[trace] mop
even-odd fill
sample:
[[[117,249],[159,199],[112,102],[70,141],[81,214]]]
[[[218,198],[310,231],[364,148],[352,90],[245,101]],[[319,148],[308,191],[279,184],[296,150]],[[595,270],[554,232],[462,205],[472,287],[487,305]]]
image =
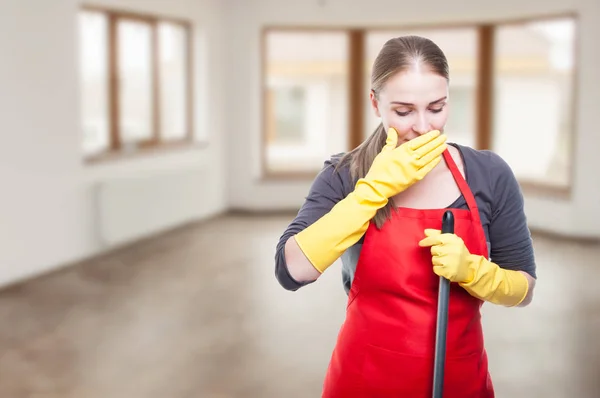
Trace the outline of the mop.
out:
[[[450,290],[450,281],[444,277],[440,277],[439,286],[438,303],[437,320],[436,337],[433,384],[433,398],[442,398],[443,394],[445,358],[446,354],[446,342],[448,319],[449,296]],[[452,212],[449,210],[444,213],[442,220],[442,233],[454,233],[454,218]]]

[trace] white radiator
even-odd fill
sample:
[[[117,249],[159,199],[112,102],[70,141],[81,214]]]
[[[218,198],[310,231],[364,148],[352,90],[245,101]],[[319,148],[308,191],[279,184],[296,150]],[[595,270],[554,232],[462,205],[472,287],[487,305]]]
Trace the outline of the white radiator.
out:
[[[107,245],[120,244],[139,239],[152,234],[196,220],[216,210],[215,205],[220,199],[219,191],[205,192],[208,187],[219,189],[212,184],[205,184],[208,173],[202,169],[188,169],[153,173],[149,175],[105,179],[98,182],[95,192],[97,222],[100,239]]]

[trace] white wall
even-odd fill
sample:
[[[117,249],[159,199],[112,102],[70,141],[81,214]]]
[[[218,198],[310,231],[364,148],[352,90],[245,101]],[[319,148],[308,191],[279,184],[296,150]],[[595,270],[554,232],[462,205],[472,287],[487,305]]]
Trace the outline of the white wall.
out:
[[[596,124],[597,104],[600,100],[600,86],[597,82],[597,66],[600,62],[600,52],[596,38],[600,33],[600,3],[596,0],[538,0],[526,2],[515,0],[500,2],[484,2],[476,0],[436,0],[427,7],[415,7],[413,2],[393,0],[362,1],[358,0],[329,0],[293,2],[273,0],[231,0],[229,27],[230,69],[229,91],[243,107],[237,109],[235,118],[231,118],[232,164],[229,170],[229,202],[234,208],[257,209],[294,209],[299,207],[307,194],[311,181],[260,181],[260,109],[260,30],[264,25],[371,26],[376,25],[399,26],[406,24],[458,21],[477,21],[576,11],[580,16],[581,41],[576,104],[577,140],[574,160],[576,172],[571,200],[563,201],[526,194],[526,210],[531,226],[565,234],[600,237],[600,180],[595,172],[600,167],[600,158],[596,152],[600,142],[600,135]]]
[[[222,25],[223,7],[218,0],[104,0],[93,3],[191,19],[197,24],[197,55],[208,54],[208,63],[196,62],[197,88],[207,84],[211,95],[199,96],[196,103],[200,131],[208,131],[210,141],[207,147],[182,150],[158,155],[142,156],[103,164],[87,165],[82,162],[79,103],[76,15],[79,5],[77,0],[50,1],[46,0],[8,1],[0,2],[0,24],[4,33],[0,36],[0,119],[2,123],[2,141],[0,148],[0,285],[4,285],[92,255],[106,249],[99,235],[99,224],[95,207],[94,190],[98,181],[182,170],[187,173],[196,171],[198,176],[196,194],[199,200],[191,218],[198,219],[222,211],[226,206],[224,175],[225,160],[222,155],[224,122],[222,113],[223,87],[222,74],[224,29]],[[173,203],[167,202],[158,211],[166,212]],[[155,229],[138,232],[138,237],[157,231]],[[209,166],[212,172],[204,173]]]
[[[574,158],[576,171],[573,196],[570,202],[527,196],[527,212],[532,226],[577,235],[600,236],[600,179],[595,175],[600,159],[595,152],[600,140],[594,117],[600,95],[594,68],[600,63],[600,53],[594,39],[600,32],[600,2],[593,0],[571,0],[484,2],[469,0],[460,7],[457,0],[437,1],[427,14],[407,1],[405,7],[396,0],[319,0],[298,2],[269,0],[97,0],[96,4],[192,19],[196,24],[197,53],[208,55],[196,61],[197,113],[200,131],[209,133],[209,146],[94,165],[83,164],[80,147],[76,13],[80,1],[13,0],[0,2],[0,47],[3,55],[0,64],[0,118],[3,127],[0,156],[0,286],[76,261],[107,249],[102,239],[94,193],[98,182],[115,178],[144,177],[181,170],[187,174],[197,171],[199,185],[193,192],[199,198],[193,220],[223,211],[228,203],[236,208],[259,209],[294,209],[301,205],[311,181],[266,182],[259,178],[260,110],[259,32],[263,25],[372,25],[475,20],[576,10],[580,12],[581,51],[577,105],[577,154]],[[169,211],[172,202],[159,203],[163,212]],[[155,225],[146,232],[157,232]]]

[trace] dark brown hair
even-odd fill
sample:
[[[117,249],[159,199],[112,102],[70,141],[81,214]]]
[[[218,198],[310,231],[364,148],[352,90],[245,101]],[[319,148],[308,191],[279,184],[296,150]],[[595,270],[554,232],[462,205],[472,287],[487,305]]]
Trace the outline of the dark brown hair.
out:
[[[447,60],[443,52],[434,42],[426,38],[412,35],[393,38],[386,42],[376,58],[372,67],[371,80],[371,89],[377,99],[383,87],[390,77],[400,72],[406,71],[415,65],[421,65],[427,67],[435,73],[449,80],[449,70]],[[374,159],[379,153],[385,144],[387,136],[384,126],[380,123],[374,131],[361,145],[344,155],[337,166],[348,165],[353,181],[363,178],[369,170]],[[374,218],[375,225],[380,228],[389,217],[394,204],[390,201],[386,206],[378,210]]]

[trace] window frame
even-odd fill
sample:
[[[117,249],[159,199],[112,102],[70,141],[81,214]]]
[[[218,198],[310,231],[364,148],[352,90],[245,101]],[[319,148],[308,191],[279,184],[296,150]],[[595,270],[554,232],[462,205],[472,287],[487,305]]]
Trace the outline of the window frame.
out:
[[[84,4],[79,7],[79,12],[89,12],[100,13],[106,16],[108,29],[107,46],[107,66],[108,74],[107,78],[109,137],[109,142],[106,150],[90,154],[84,154],[84,162],[89,163],[110,160],[167,150],[190,147],[198,144],[203,145],[207,143],[195,141],[195,127],[194,104],[195,100],[194,75],[193,24],[190,20],[162,15],[138,12],[88,4]],[[133,21],[147,23],[151,30],[151,52],[152,62],[151,66],[152,81],[151,85],[152,99],[152,138],[135,142],[133,150],[122,145],[119,124],[120,102],[118,60],[118,21]],[[178,25],[185,30],[185,47],[186,51],[185,64],[186,68],[185,75],[187,89],[185,98],[187,130],[184,137],[165,141],[161,139],[160,74],[160,68],[158,26],[163,22]]]
[[[569,160],[569,172],[568,183],[565,185],[558,185],[548,182],[543,182],[539,180],[517,177],[519,183],[524,192],[541,197],[552,197],[565,200],[572,199],[574,181],[576,177],[576,146],[578,142],[578,135],[577,130],[578,126],[577,113],[579,98],[580,42],[580,23],[579,14],[575,12],[564,12],[562,13],[540,15],[500,20],[494,22],[493,27],[515,26],[524,25],[528,23],[548,21],[564,19],[572,19],[574,23],[575,27],[573,42],[573,64],[571,80],[570,82],[572,102],[569,111],[569,143],[570,147]],[[490,129],[486,149],[492,149],[492,123],[493,105],[492,98],[494,94],[494,87],[493,74],[491,74],[490,89],[490,105],[489,109],[490,117]],[[492,34],[492,40],[490,44],[490,69],[493,70],[494,66],[494,51],[492,47],[494,43]]]
[[[262,27],[260,46],[260,83],[262,99],[260,105],[261,118],[260,169],[261,180],[313,180],[316,172],[283,172],[271,171],[268,167],[266,153],[268,143],[267,130],[268,111],[267,62],[267,36],[271,32],[301,31],[305,32],[324,31],[347,32],[349,40],[348,73],[348,136],[349,150],[358,146],[364,139],[363,123],[365,115],[364,105],[365,39],[367,32],[386,30],[441,29],[477,29],[478,42],[477,75],[475,121],[475,130],[476,149],[485,150],[492,150],[493,134],[494,60],[495,31],[496,27],[567,18],[573,19],[576,26],[574,40],[574,58],[571,84],[573,103],[570,110],[570,174],[568,184],[564,186],[540,181],[518,178],[523,190],[534,195],[550,196],[568,200],[571,196],[576,170],[575,153],[577,142],[577,109],[580,56],[579,47],[580,40],[579,15],[575,12],[563,12],[561,13],[534,15],[518,18],[509,18],[479,22],[429,23],[376,26],[291,26],[267,25]]]
[[[266,152],[267,152],[267,145],[270,139],[270,130],[268,113],[272,102],[269,93],[267,69],[268,61],[267,41],[269,32],[295,32],[299,31],[304,32],[333,32],[344,33],[349,29],[332,26],[274,26],[265,26],[261,29],[260,40],[260,74],[259,78],[261,99],[260,104],[260,143],[259,147],[260,169],[260,180],[266,181],[289,180],[304,180],[314,178],[315,173],[303,171],[284,171],[282,172],[269,170]],[[348,45],[352,47],[351,40]],[[351,51],[348,56],[352,56]]]

